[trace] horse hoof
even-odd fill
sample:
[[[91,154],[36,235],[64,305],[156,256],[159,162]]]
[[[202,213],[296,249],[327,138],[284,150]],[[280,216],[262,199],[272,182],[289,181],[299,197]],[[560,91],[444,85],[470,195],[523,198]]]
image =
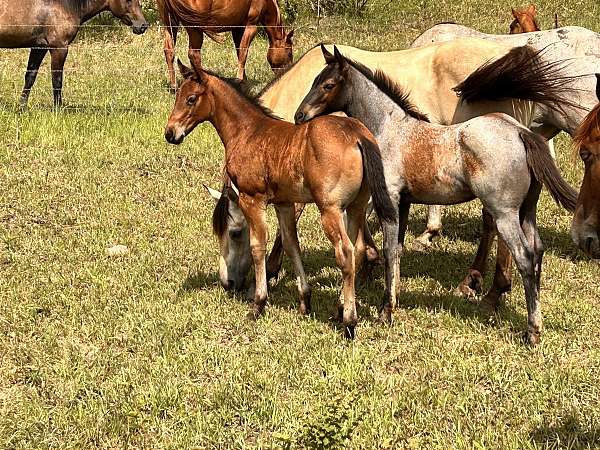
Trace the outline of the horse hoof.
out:
[[[306,315],[304,316],[310,315],[311,311],[311,309],[310,305],[306,305],[305,303],[301,303],[299,307],[299,311],[301,315]]]
[[[484,297],[478,305],[480,312],[484,315],[490,317],[494,316],[498,310],[498,301],[490,298],[488,296]]]
[[[256,311],[253,307],[248,313],[246,317],[247,319],[248,320],[253,322],[259,320],[257,319],[261,316],[262,312]]]
[[[534,347],[540,344],[540,333],[531,330],[527,330],[529,331],[526,331],[523,337],[525,344],[531,347]]]
[[[391,325],[392,323],[392,313],[391,309],[384,306],[381,310],[380,313],[378,320],[377,318],[377,323],[381,325]]]
[[[332,316],[332,320],[339,323],[342,323],[343,319],[343,304],[339,304],[336,308]]]
[[[465,278],[459,285],[456,289],[456,294],[463,297],[468,298],[472,298],[482,293],[483,279],[481,273],[475,270],[471,270],[469,274]]]
[[[439,239],[441,235],[439,231],[431,231],[427,230],[421,235],[413,241],[417,249],[426,250],[430,249],[435,242]]]
[[[355,336],[355,325],[353,324],[347,324],[349,325],[344,325],[344,337],[349,340],[354,340]]]

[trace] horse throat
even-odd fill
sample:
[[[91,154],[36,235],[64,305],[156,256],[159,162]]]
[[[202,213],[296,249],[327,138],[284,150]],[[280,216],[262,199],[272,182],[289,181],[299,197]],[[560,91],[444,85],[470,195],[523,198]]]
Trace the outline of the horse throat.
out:
[[[76,14],[80,17],[80,23],[83,24],[84,23],[98,14],[109,9],[108,0],[78,0],[80,1],[75,1],[76,5],[75,10]]]

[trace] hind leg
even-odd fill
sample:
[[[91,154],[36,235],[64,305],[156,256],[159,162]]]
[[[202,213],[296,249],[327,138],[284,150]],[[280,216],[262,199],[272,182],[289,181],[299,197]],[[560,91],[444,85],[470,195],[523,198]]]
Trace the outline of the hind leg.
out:
[[[273,245],[266,262],[267,278],[268,281],[278,277],[281,268],[283,257],[283,244],[280,230],[278,227],[276,236]],[[306,204],[299,203],[295,205],[295,223],[297,224]]]
[[[442,228],[442,206],[438,205],[430,205],[428,208],[428,219],[426,231],[420,236],[415,240],[420,244],[425,247],[430,247],[435,240],[440,237]]]
[[[512,254],[519,271],[522,277],[527,302],[528,318],[528,324],[527,331],[525,335],[526,342],[531,345],[535,345],[539,343],[542,326],[542,318],[540,309],[539,292],[536,270],[536,259],[534,247],[531,245],[522,228],[518,217],[516,213],[506,213],[496,218],[498,232],[505,241]]]
[[[277,205],[276,210],[277,216],[284,248],[286,254],[291,260],[297,278],[297,282],[300,300],[300,310],[301,314],[309,314],[311,310],[311,289],[307,281],[301,259],[300,249],[297,234],[294,205]]]
[[[482,300],[482,306],[490,311],[494,311],[500,306],[504,294],[511,291],[512,287],[512,258],[510,250],[504,240],[498,236],[496,262],[494,278],[491,288]]]
[[[176,76],[174,68],[175,49],[178,31],[178,24],[171,18],[169,18],[164,33],[164,52],[169,80],[170,89],[172,93],[175,93],[177,89],[177,85]]]
[[[324,232],[334,247],[337,265],[341,269],[343,279],[342,292],[343,306],[342,321],[345,337],[350,339],[354,338],[357,320],[357,316],[355,300],[355,289],[354,285],[355,269],[354,247],[346,232],[344,224],[343,214],[340,208],[334,205],[329,205],[321,208],[321,221]]]

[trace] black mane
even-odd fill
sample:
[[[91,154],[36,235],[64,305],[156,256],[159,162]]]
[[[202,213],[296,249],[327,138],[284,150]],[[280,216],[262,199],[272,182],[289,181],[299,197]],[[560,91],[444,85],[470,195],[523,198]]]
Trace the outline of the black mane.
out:
[[[352,60],[348,58],[344,58],[347,63],[357,70],[377,86],[377,87],[410,116],[419,120],[429,122],[429,118],[423,113],[413,104],[409,101],[409,93],[405,93],[398,83],[393,80],[386,74],[380,70],[373,71],[369,68],[361,63]]]

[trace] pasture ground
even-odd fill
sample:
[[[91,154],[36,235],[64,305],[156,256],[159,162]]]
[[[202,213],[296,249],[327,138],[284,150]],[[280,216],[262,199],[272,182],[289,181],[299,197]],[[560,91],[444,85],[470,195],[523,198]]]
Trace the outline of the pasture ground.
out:
[[[52,112],[47,60],[32,94],[28,113],[16,109],[28,52],[0,49],[0,448],[517,448],[593,448],[600,445],[599,266],[575,250],[568,235],[570,216],[543,193],[538,217],[546,250],[541,296],[546,325],[542,345],[531,351],[520,340],[527,316],[519,276],[499,315],[491,321],[453,292],[475,252],[480,223],[478,203],[446,209],[444,237],[427,253],[411,249],[412,238],[424,228],[424,208],[414,209],[402,265],[404,291],[392,328],[374,324],[383,289],[381,271],[372,284],[358,291],[360,321],[355,342],[346,342],[329,321],[341,279],[313,208],[301,220],[300,232],[305,264],[313,289],[314,316],[304,319],[298,315],[296,289],[290,265],[271,291],[266,315],[256,323],[245,322],[246,299],[227,296],[216,282],[217,245],[209,229],[213,204],[202,188],[202,182],[218,187],[223,149],[211,126],[200,126],[180,147],[167,146],[161,134],[174,99],[166,90],[161,34],[156,26],[140,38],[119,27],[87,28],[73,45],[66,65],[65,110]],[[297,30],[297,56],[323,39],[378,50],[405,47],[421,31],[441,20],[454,20],[491,32],[505,32],[509,20],[510,3],[482,1],[426,1],[412,3],[380,1],[367,20],[323,19],[318,28],[310,20]],[[599,30],[600,9],[595,0],[564,3],[538,2],[543,28],[549,27],[555,6],[562,22]],[[233,75],[235,58],[229,41],[223,46],[208,42],[203,53],[205,66]],[[257,88],[270,78],[263,39],[254,41],[247,73]],[[581,162],[570,158],[569,140],[562,135],[557,142],[559,165],[571,184],[580,184]],[[131,253],[116,259],[106,256],[106,246],[126,244]]]

